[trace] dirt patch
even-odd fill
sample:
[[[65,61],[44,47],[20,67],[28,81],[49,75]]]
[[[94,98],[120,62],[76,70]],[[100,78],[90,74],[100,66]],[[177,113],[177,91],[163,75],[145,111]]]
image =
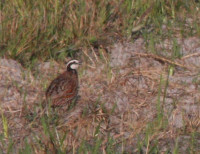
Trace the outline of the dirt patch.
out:
[[[60,109],[56,109],[59,117],[56,126],[58,133],[68,132],[66,138],[63,142],[63,147],[67,147],[69,153],[73,149],[79,148],[83,140],[87,141],[89,145],[95,144],[95,138],[97,127],[99,128],[98,135],[102,140],[102,150],[105,150],[110,135],[115,141],[114,146],[126,141],[126,143],[121,151],[132,152],[137,152],[136,148],[138,141],[145,139],[145,130],[148,124],[154,122],[162,112],[167,125],[163,131],[160,130],[152,136],[150,142],[156,138],[159,142],[159,148],[162,151],[173,151],[177,137],[182,138],[189,145],[189,142],[182,137],[179,132],[184,129],[188,132],[199,131],[200,120],[199,85],[200,80],[199,75],[200,48],[199,39],[193,37],[177,41],[181,52],[181,57],[175,57],[172,62],[170,58],[172,52],[166,52],[160,55],[151,55],[144,47],[144,43],[143,39],[139,39],[132,43],[127,42],[123,43],[117,43],[111,48],[110,53],[105,57],[111,57],[105,61],[99,60],[95,68],[88,67],[87,64],[83,64],[80,76],[80,86],[79,93],[80,97],[75,107],[68,111]],[[23,145],[22,138],[28,138],[30,143],[37,149],[40,147],[35,139],[36,135],[46,146],[48,141],[45,137],[41,124],[40,117],[41,108],[40,103],[44,97],[44,92],[45,88],[48,84],[57,74],[63,70],[56,62],[52,63],[48,62],[35,65],[33,75],[16,62],[12,60],[0,59],[0,78],[1,76],[0,87],[1,111],[6,117],[9,123],[9,133],[19,145]],[[166,40],[162,43],[157,45],[156,49],[169,51],[172,50],[173,42]],[[28,115],[33,116],[29,113],[36,113],[40,116],[33,120],[28,121]],[[6,131],[1,127],[0,131],[2,134]],[[148,149],[145,146],[141,148],[145,151]],[[183,143],[181,138],[178,142]],[[184,147],[180,150],[184,151]]]

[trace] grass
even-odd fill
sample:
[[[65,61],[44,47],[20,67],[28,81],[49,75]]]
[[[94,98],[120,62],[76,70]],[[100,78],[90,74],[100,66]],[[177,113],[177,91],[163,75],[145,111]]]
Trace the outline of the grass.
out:
[[[95,65],[97,60],[98,64],[104,63],[108,66],[104,70],[107,82],[112,85],[113,71],[105,55],[107,51],[106,47],[114,43],[119,40],[126,38],[134,42],[137,38],[142,37],[145,39],[145,45],[150,53],[161,55],[169,52],[168,58],[172,61],[182,56],[177,40],[177,36],[183,37],[200,36],[200,23],[199,16],[200,2],[184,0],[138,0],[134,1],[130,0],[103,0],[87,1],[81,0],[77,1],[71,0],[66,1],[62,0],[49,1],[31,0],[12,0],[10,1],[0,1],[0,56],[14,59],[21,63],[24,67],[34,72],[34,67],[37,62],[50,60],[63,61],[67,57],[77,57],[82,54],[89,58],[91,54],[95,54],[95,59],[90,59]],[[142,129],[130,126],[134,125],[130,122],[128,132],[139,132],[127,139],[123,136],[118,138],[114,136],[111,131],[104,134],[102,128],[105,122],[104,120],[100,120],[96,117],[97,112],[92,113],[94,117],[88,117],[88,109],[86,108],[82,116],[83,121],[90,121],[83,124],[79,124],[73,129],[68,128],[63,130],[58,130],[58,120],[53,110],[49,109],[48,115],[42,115],[38,121],[37,116],[37,112],[34,107],[33,114],[27,114],[26,119],[30,122],[29,124],[34,135],[31,141],[27,138],[22,147],[19,148],[19,153],[38,153],[42,152],[51,153],[64,153],[68,152],[79,153],[126,153],[126,148],[131,144],[131,140],[137,139],[135,149],[137,153],[147,152],[145,153],[160,153],[160,136],[167,137],[169,129],[168,115],[164,115],[163,105],[165,104],[166,95],[169,84],[169,77],[173,76],[175,72],[175,67],[172,63],[168,69],[167,79],[161,75],[158,89],[156,107],[156,117],[151,121],[144,121],[145,125],[141,125]],[[11,131],[9,127],[9,122],[3,111],[1,111],[1,117],[3,129],[0,135],[0,152],[4,152],[11,153],[15,151],[15,138],[10,135]],[[195,153],[199,133],[194,130],[187,132],[187,130],[177,130],[175,138],[184,132],[191,137],[188,152]],[[172,50],[168,51],[164,50],[158,51],[155,45],[166,39],[173,40]],[[107,115],[118,116],[113,114],[116,107],[114,104],[111,112],[107,111],[102,104],[100,95],[96,100],[95,109],[100,110]],[[168,152],[179,153],[180,144],[177,138],[174,147],[169,147]],[[16,86],[24,95],[23,101],[25,105],[27,101],[26,90]],[[75,137],[71,146],[66,141],[70,135]],[[85,131],[88,138],[81,136],[80,132],[85,129],[89,131]],[[83,69],[80,78],[84,77],[84,70]],[[47,81],[42,82],[45,88]],[[34,77],[38,77],[37,70],[36,73]],[[126,121],[121,125],[126,125]],[[38,128],[41,132],[37,133]],[[92,130],[93,133],[87,132]],[[88,123],[92,125],[88,127]]]
[[[158,142],[159,139],[156,139],[159,137],[159,133],[162,133],[166,131],[168,124],[167,125],[167,120],[163,113],[163,107],[162,103],[166,102],[163,100],[162,102],[161,97],[162,89],[163,85],[166,90],[167,86],[168,78],[165,82],[163,79],[162,74],[160,78],[160,83],[158,91],[157,109],[157,115],[154,120],[148,123],[145,130],[144,131],[145,136],[143,140],[141,142],[139,139],[138,149],[137,149],[139,153],[143,151],[143,147],[147,148],[146,149],[146,153],[159,153],[159,149]]]
[[[3,133],[5,138],[8,138],[8,122],[6,117],[5,117],[3,112],[1,110],[2,119],[3,127],[4,133]]]
[[[194,31],[199,32],[198,26],[186,25],[184,23],[187,13],[195,14],[199,7],[199,3],[177,0],[178,1],[168,0],[166,1],[162,0],[150,1],[146,0],[140,1],[135,1],[130,0],[120,1],[113,0],[109,1],[105,0],[87,1],[82,0],[78,1],[38,1],[40,0],[32,1],[28,0],[24,1],[17,0],[15,1],[3,1],[0,3],[1,17],[1,31],[0,36],[1,40],[0,44],[1,56],[5,56],[16,59],[26,66],[29,66],[31,62],[37,59],[42,60],[46,60],[50,58],[63,60],[67,56],[73,56],[84,47],[99,46],[107,42],[113,43],[108,40],[108,39],[117,33],[123,36],[128,37],[132,35],[132,30],[136,28],[136,32],[141,30],[143,35],[146,35],[146,40],[152,40],[151,37],[155,37],[166,35],[166,33],[162,35],[163,31],[161,27],[163,24],[167,24],[171,32],[174,33],[174,25],[180,24],[182,29],[188,28],[189,32]],[[148,29],[152,29],[153,34],[149,35]],[[198,17],[194,17],[195,25],[199,25],[195,19]],[[178,18],[179,22],[175,22]]]

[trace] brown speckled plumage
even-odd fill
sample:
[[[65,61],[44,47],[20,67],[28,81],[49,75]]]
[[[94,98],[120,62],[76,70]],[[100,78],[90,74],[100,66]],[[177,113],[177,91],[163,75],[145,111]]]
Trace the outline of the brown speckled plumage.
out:
[[[52,104],[52,107],[64,106],[68,106],[77,96],[78,92],[78,75],[76,69],[74,69],[71,67],[73,64],[77,64],[78,66],[79,62],[76,60],[70,60],[72,61],[68,62],[66,71],[53,80],[50,84],[46,91],[46,100]]]

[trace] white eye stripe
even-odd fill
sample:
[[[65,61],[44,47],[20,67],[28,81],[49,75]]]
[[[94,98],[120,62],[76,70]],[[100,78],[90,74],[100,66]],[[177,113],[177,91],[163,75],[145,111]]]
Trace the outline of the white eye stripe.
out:
[[[77,64],[71,64],[70,67],[72,69],[77,69],[79,65]]]

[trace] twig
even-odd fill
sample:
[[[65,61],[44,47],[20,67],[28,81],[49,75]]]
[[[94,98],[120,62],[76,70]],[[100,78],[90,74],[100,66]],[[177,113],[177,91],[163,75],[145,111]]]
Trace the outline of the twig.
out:
[[[179,63],[168,59],[157,55],[151,54],[139,53],[135,53],[136,55],[146,57],[150,57],[164,62],[175,65],[180,67],[185,68],[189,70],[192,68],[193,68],[195,67],[189,66],[190,67],[181,64]]]
[[[192,53],[194,54],[190,54],[185,56],[180,59],[183,60],[184,60],[191,57],[196,56],[200,56],[200,53]]]
[[[87,54],[88,53],[83,50],[83,52],[90,60],[94,65],[95,67],[95,61],[94,63],[93,59]]]

